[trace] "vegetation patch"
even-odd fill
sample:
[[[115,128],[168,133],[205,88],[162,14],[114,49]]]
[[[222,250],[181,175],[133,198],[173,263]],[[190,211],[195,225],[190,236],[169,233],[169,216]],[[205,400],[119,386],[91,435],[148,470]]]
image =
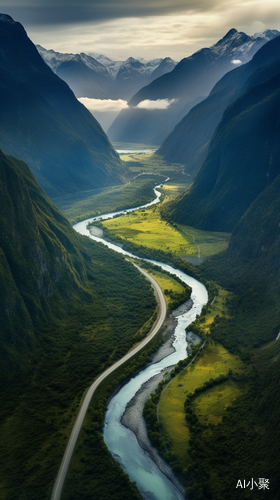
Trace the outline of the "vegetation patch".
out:
[[[188,462],[187,453],[189,446],[190,433],[185,420],[185,409],[184,404],[188,393],[192,393],[210,379],[215,377],[219,374],[223,375],[228,374],[229,369],[235,372],[240,372],[244,369],[244,365],[239,358],[231,354],[219,344],[215,343],[210,340],[201,352],[197,361],[180,373],[172,380],[163,393],[160,401],[159,410],[159,418],[162,425],[163,433],[171,451],[178,457],[182,470],[186,467]],[[213,401],[209,403],[211,407]]]
[[[180,305],[190,299],[192,289],[179,278],[175,275],[173,275],[163,270],[163,269],[148,262],[136,260],[138,265],[145,270],[156,280],[164,294],[167,305],[169,311],[176,309]]]
[[[75,449],[69,469],[63,491],[62,500],[71,500],[78,499],[86,500],[92,496],[92,491],[99,498],[107,500],[115,499],[120,500],[127,498],[135,500],[140,500],[141,498],[135,484],[130,481],[128,476],[121,467],[112,457],[105,444],[102,433],[102,427],[104,423],[104,415],[107,405],[108,399],[117,388],[128,380],[130,376],[147,364],[150,360],[150,355],[158,349],[162,342],[161,332],[159,332],[146,347],[105,379],[97,389],[92,399],[80,434]],[[106,475],[106,481],[103,480]]]
[[[143,205],[148,203],[153,200],[155,196],[153,189],[155,185],[161,183],[165,177],[158,175],[141,175],[128,183],[123,185],[105,189],[73,194],[54,199],[56,204],[72,224],[88,218],[112,212]]]
[[[188,178],[184,174],[184,165],[177,163],[170,163],[166,161],[160,156],[154,153],[146,153],[127,153],[124,155],[120,155],[121,159],[125,162],[131,172],[138,173],[144,173],[148,172],[151,173],[164,174],[169,177],[172,177],[172,179],[184,183],[185,187],[187,187],[189,183]]]
[[[102,227],[106,229],[105,234],[116,241],[133,243],[137,246],[143,246],[147,248],[169,252],[182,257],[197,257],[199,252],[199,257],[207,257],[226,248],[228,244],[229,234],[215,233],[195,230],[192,228],[181,226],[180,227],[163,219],[159,207],[155,206],[137,211],[102,222]]]

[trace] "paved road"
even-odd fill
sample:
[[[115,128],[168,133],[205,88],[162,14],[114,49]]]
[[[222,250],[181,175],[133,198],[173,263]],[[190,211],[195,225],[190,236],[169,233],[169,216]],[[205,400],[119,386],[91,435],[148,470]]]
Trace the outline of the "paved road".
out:
[[[140,272],[144,274],[146,278],[150,280],[153,286],[159,306],[159,311],[157,319],[152,329],[147,337],[139,344],[122,358],[102,373],[89,388],[86,394],[70,436],[58,473],[52,494],[51,500],[60,500],[62,490],[68,469],[80,431],[89,405],[92,397],[96,389],[103,380],[110,374],[138,352],[156,335],[163,323],[166,315],[166,304],[164,296],[157,282],[147,273],[138,266],[134,264]]]

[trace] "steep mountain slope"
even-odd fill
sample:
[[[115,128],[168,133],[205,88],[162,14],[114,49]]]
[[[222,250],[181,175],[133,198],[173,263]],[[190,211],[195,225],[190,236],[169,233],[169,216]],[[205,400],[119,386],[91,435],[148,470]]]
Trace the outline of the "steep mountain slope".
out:
[[[172,71],[158,78],[135,94],[130,101],[131,110],[122,110],[108,131],[108,135],[112,141],[128,141],[133,142],[142,141],[143,121],[142,114],[138,120],[134,109],[145,100],[156,100],[160,99],[175,100],[166,109],[161,112],[160,119],[156,120],[156,130],[161,132],[161,143],[173,128],[184,116],[184,106],[200,96],[207,96],[214,85],[224,74],[233,69],[235,64],[240,64],[248,61],[261,46],[279,34],[276,30],[269,30],[261,36],[251,37],[232,28],[221,40],[209,48],[203,48],[191,56],[180,61]],[[155,131],[152,106],[147,109],[144,130],[149,130],[150,139],[149,143],[155,144]],[[127,138],[126,133],[129,129],[133,131]]]
[[[259,484],[259,470],[263,471],[261,477],[267,478],[269,486],[266,492],[266,499],[279,499],[279,474],[280,458],[279,449],[280,431],[279,420],[280,398],[279,386],[280,374],[280,343],[278,338],[280,321],[280,260],[279,256],[280,240],[279,215],[280,205],[279,199],[280,175],[256,198],[234,228],[228,249],[224,252],[205,262],[202,266],[203,270],[208,276],[236,294],[229,304],[229,319],[216,317],[211,332],[212,339],[221,343],[233,352],[242,353],[249,369],[246,375],[236,380],[242,393],[225,411],[220,423],[211,427],[211,433],[205,429],[198,433],[196,427],[192,437],[192,446],[194,450],[199,450],[199,454],[192,454],[188,485],[195,484],[190,499],[199,499],[199,485],[203,485],[203,494],[210,499],[221,500],[226,497],[230,500],[239,500],[241,488],[232,487],[240,479],[254,478],[255,482]],[[250,490],[248,498],[253,494]],[[220,481],[221,476],[226,480]]]
[[[59,79],[43,61],[32,42],[28,38],[22,26],[12,20],[9,16],[1,15],[0,20],[1,36],[0,57],[0,103],[1,107],[0,126],[0,147],[6,152],[20,157],[29,163],[31,169],[41,186],[49,196],[57,196],[61,194],[96,188],[122,181],[125,171],[117,155],[100,126],[87,109],[78,102],[66,83]]]
[[[208,141],[222,117],[224,112],[228,105],[244,92],[244,87],[249,88],[253,83],[252,77],[260,79],[260,71],[263,71],[263,81],[271,74],[271,69],[263,67],[272,63],[279,57],[280,42],[280,38],[276,37],[273,41],[267,42],[255,55],[251,61],[226,74],[214,87],[207,98],[191,110],[175,128],[172,132],[165,140],[158,152],[161,156],[162,154],[167,161],[183,163],[186,167],[186,171],[191,175],[194,176],[201,165],[207,153]]]
[[[0,262],[0,319],[1,323],[0,340],[0,426],[1,430],[0,475],[1,499],[20,498],[24,500],[49,499],[59,464],[81,400],[85,390],[96,376],[132,347],[143,324],[151,318],[156,304],[153,293],[147,281],[137,270],[122,257],[75,232],[68,222],[44,194],[25,163],[0,152],[0,195],[1,199]],[[100,449],[99,464],[105,458]],[[105,467],[109,470],[112,466],[110,461]]]
[[[182,195],[169,209],[174,220],[184,221],[191,225],[205,229],[221,231],[231,231],[240,218],[255,199],[277,176],[280,172],[280,147],[279,143],[280,123],[278,112],[280,101],[280,59],[272,63],[264,72],[260,71],[257,76],[253,75],[252,82],[262,81],[265,76],[276,75],[264,82],[254,86],[228,107],[211,141],[208,154],[189,192]]]
[[[149,81],[150,81],[150,77],[154,69],[158,67],[161,63],[163,59],[158,59],[147,62],[142,62],[130,56],[126,61],[122,62],[115,77],[115,81],[119,87],[123,89],[127,99],[129,99],[135,92],[135,88],[139,89]]]
[[[102,99],[116,99],[124,97],[124,93],[112,79],[105,66],[93,58],[83,53],[79,54],[64,54],[56,52],[52,50],[47,50],[37,44],[37,49],[44,60],[57,75],[68,84],[73,91],[76,97],[88,97]]]

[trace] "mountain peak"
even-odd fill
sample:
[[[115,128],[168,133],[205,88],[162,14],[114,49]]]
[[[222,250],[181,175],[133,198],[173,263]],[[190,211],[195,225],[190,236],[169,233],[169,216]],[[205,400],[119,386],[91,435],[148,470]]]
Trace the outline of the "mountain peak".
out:
[[[237,29],[233,28],[231,29],[230,29],[222,39],[225,40],[231,37],[237,33],[238,33]]]
[[[6,14],[1,14],[0,12],[0,21],[7,23],[15,23],[15,22],[12,17]]]

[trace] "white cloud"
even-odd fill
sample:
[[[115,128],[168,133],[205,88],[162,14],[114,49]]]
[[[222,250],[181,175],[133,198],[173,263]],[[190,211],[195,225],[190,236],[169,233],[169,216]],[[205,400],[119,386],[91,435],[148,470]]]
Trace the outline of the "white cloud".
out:
[[[122,111],[120,110],[128,107],[127,101],[119,99],[118,100],[104,99],[105,100],[100,99],[96,99],[84,97],[82,97],[78,99],[89,111],[93,113],[96,112],[117,112]]]
[[[136,106],[137,108],[153,110],[154,109],[167,109],[172,103],[176,102],[176,99],[168,100],[170,99],[165,99],[151,100],[147,99],[142,101]]]
[[[233,59],[231,62],[232,64],[236,65],[243,64],[241,63],[243,62],[238,59]]]

